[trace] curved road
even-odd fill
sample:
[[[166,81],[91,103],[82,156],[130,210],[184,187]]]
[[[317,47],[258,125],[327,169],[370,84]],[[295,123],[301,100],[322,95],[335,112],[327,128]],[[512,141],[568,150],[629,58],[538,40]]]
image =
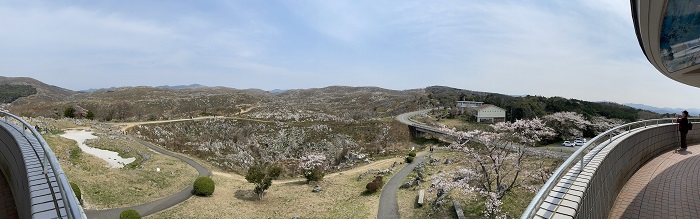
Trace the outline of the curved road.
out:
[[[416,156],[414,162],[406,166],[393,176],[382,189],[380,196],[378,214],[378,218],[382,219],[391,218],[399,218],[398,206],[397,197],[397,192],[403,181],[413,170],[417,165],[425,161],[425,155],[430,152],[422,152]]]
[[[177,193],[151,202],[135,206],[110,209],[100,210],[86,210],[85,212],[88,218],[94,218],[98,219],[107,218],[119,218],[119,214],[123,211],[129,209],[133,209],[139,212],[143,216],[150,215],[169,208],[183,202],[191,197],[193,188],[192,183],[189,186]],[[177,158],[187,163],[193,167],[198,171],[199,175],[198,177],[205,176],[211,176],[211,172],[200,164],[186,157],[167,150],[131,136],[128,137],[153,150],[166,155]]]
[[[396,116],[396,120],[404,124],[412,126],[425,126],[425,124],[411,120],[410,117],[417,115],[425,115],[433,109],[427,109],[423,110],[405,113]]]
[[[382,219],[389,218],[399,218],[397,196],[397,192],[403,181],[419,163],[424,162],[424,157],[428,152],[423,152],[417,156],[413,163],[409,164],[392,177],[388,183],[383,188],[380,197],[378,213],[378,218]],[[434,127],[429,126],[424,123],[421,123],[410,119],[411,116],[426,114],[433,109],[427,109],[418,111],[410,112],[398,115],[396,118],[401,123],[437,133],[442,133],[441,131]],[[509,144],[508,148],[522,148],[529,151],[539,151],[536,149],[513,144]],[[565,159],[570,155],[565,153],[551,152],[560,156]]]
[[[403,181],[413,170],[417,165],[425,161],[424,157],[429,152],[423,152],[417,155],[413,163],[407,165],[393,176],[382,189],[380,196],[378,212],[378,218],[383,219],[392,218],[399,218],[397,196],[397,192]],[[426,114],[433,109],[427,109],[418,111],[410,112],[398,115],[395,119],[402,123],[410,126],[423,127],[423,126],[430,127],[424,124],[416,122],[409,118],[416,115]]]

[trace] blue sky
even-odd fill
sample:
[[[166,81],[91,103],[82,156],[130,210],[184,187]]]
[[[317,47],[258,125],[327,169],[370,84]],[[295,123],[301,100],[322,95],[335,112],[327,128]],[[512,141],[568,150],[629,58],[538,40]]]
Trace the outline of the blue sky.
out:
[[[574,1],[320,1],[56,1],[36,2],[0,0],[0,58],[0,75],[32,77],[50,84],[75,90],[119,86],[199,84],[239,88],[284,89],[323,87],[334,85],[371,86],[400,90],[439,85],[475,90],[517,95],[525,94],[574,98],[593,101],[606,100],[624,103],[632,102],[664,107],[699,107],[700,90],[671,80],[656,71],[643,56],[635,37],[627,1],[590,0]]]

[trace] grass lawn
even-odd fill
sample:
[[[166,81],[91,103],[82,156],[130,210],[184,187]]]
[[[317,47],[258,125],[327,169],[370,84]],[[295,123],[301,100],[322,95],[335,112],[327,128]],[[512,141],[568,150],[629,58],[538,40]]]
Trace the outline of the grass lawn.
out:
[[[216,186],[214,194],[210,197],[193,197],[179,205],[167,210],[148,217],[149,218],[292,218],[297,216],[301,218],[377,218],[380,191],[374,194],[364,194],[366,184],[375,178],[371,173],[358,182],[358,176],[368,170],[373,169],[381,170],[390,168],[395,161],[401,162],[403,158],[392,158],[374,162],[370,164],[343,172],[329,174],[318,184],[322,186],[322,191],[318,193],[310,192],[317,183],[306,184],[305,179],[294,179],[274,181],[271,187],[267,190],[263,200],[257,200],[253,193],[254,185],[245,181],[242,176],[215,170],[213,176]],[[385,183],[391,178],[392,174],[383,177]],[[399,171],[404,165],[397,165],[394,170]]]
[[[68,180],[75,183],[81,188],[85,209],[101,209],[130,206],[146,203],[178,192],[193,182],[197,175],[196,170],[178,159],[152,152],[142,145],[122,137],[118,137],[102,143],[111,147],[118,147],[125,151],[140,151],[151,158],[142,163],[142,167],[117,169],[106,167],[107,163],[101,159],[80,151],[75,141],[63,138],[54,134],[44,135],[45,139],[59,159],[62,169],[66,172]],[[160,168],[161,172],[156,172],[156,168]]]

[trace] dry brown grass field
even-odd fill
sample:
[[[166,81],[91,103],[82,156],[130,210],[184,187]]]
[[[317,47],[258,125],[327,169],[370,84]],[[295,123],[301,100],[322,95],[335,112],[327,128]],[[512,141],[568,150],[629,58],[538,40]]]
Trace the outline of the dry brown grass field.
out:
[[[83,152],[77,153],[78,146],[76,141],[63,138],[55,134],[43,135],[61,162],[61,166],[68,176],[69,181],[74,182],[80,186],[85,209],[100,209],[130,206],[146,203],[178,192],[193,182],[197,175],[195,169],[178,159],[153,152],[138,143],[119,137],[105,141],[100,140],[102,145],[113,148],[120,148],[125,151],[139,151],[143,154],[147,154],[150,158],[142,163],[140,167],[115,169],[107,167],[107,163],[103,160]],[[160,168],[160,172],[156,172],[156,168]]]
[[[149,218],[292,218],[297,216],[301,218],[376,218],[379,201],[379,192],[372,194],[364,194],[366,184],[375,178],[370,174],[358,181],[358,176],[370,169],[387,169],[396,161],[400,162],[402,158],[392,158],[378,161],[346,171],[327,175],[322,182],[318,183],[324,189],[318,193],[310,192],[316,183],[307,184],[305,179],[276,180],[266,192],[263,200],[257,200],[252,192],[254,185],[245,181],[243,176],[224,172],[214,169],[213,179],[216,184],[215,193],[210,197],[193,197],[179,205],[167,210],[148,217]],[[396,165],[395,170],[396,172],[405,165]],[[387,175],[383,181],[387,182],[391,175]]]

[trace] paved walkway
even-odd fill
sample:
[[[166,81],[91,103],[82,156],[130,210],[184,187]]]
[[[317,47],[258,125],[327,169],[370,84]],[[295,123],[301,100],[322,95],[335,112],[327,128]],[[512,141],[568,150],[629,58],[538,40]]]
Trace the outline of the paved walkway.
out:
[[[86,214],[90,219],[107,218],[119,218],[119,214],[124,210],[133,209],[138,211],[143,216],[150,215],[169,208],[187,200],[192,196],[193,187],[191,183],[190,185],[179,192],[170,196],[159,199],[152,202],[135,206],[102,210],[87,210]],[[211,172],[200,164],[188,158],[176,153],[164,149],[134,137],[129,137],[145,146],[150,148],[160,153],[180,159],[192,166],[198,171],[199,175],[198,177],[203,176],[211,176]],[[196,181],[192,178],[192,182]]]
[[[17,213],[16,207],[10,186],[7,181],[4,175],[0,172],[0,218],[18,218]]]
[[[700,211],[700,145],[692,145],[685,151],[671,151],[664,153],[645,164],[631,177],[623,188],[613,206],[609,218],[698,218]]]
[[[382,189],[380,197],[378,212],[378,218],[383,219],[388,219],[399,218],[398,206],[397,197],[397,192],[403,181],[413,170],[417,165],[425,160],[424,157],[430,152],[422,152],[416,156],[414,162],[406,166],[393,176]]]

